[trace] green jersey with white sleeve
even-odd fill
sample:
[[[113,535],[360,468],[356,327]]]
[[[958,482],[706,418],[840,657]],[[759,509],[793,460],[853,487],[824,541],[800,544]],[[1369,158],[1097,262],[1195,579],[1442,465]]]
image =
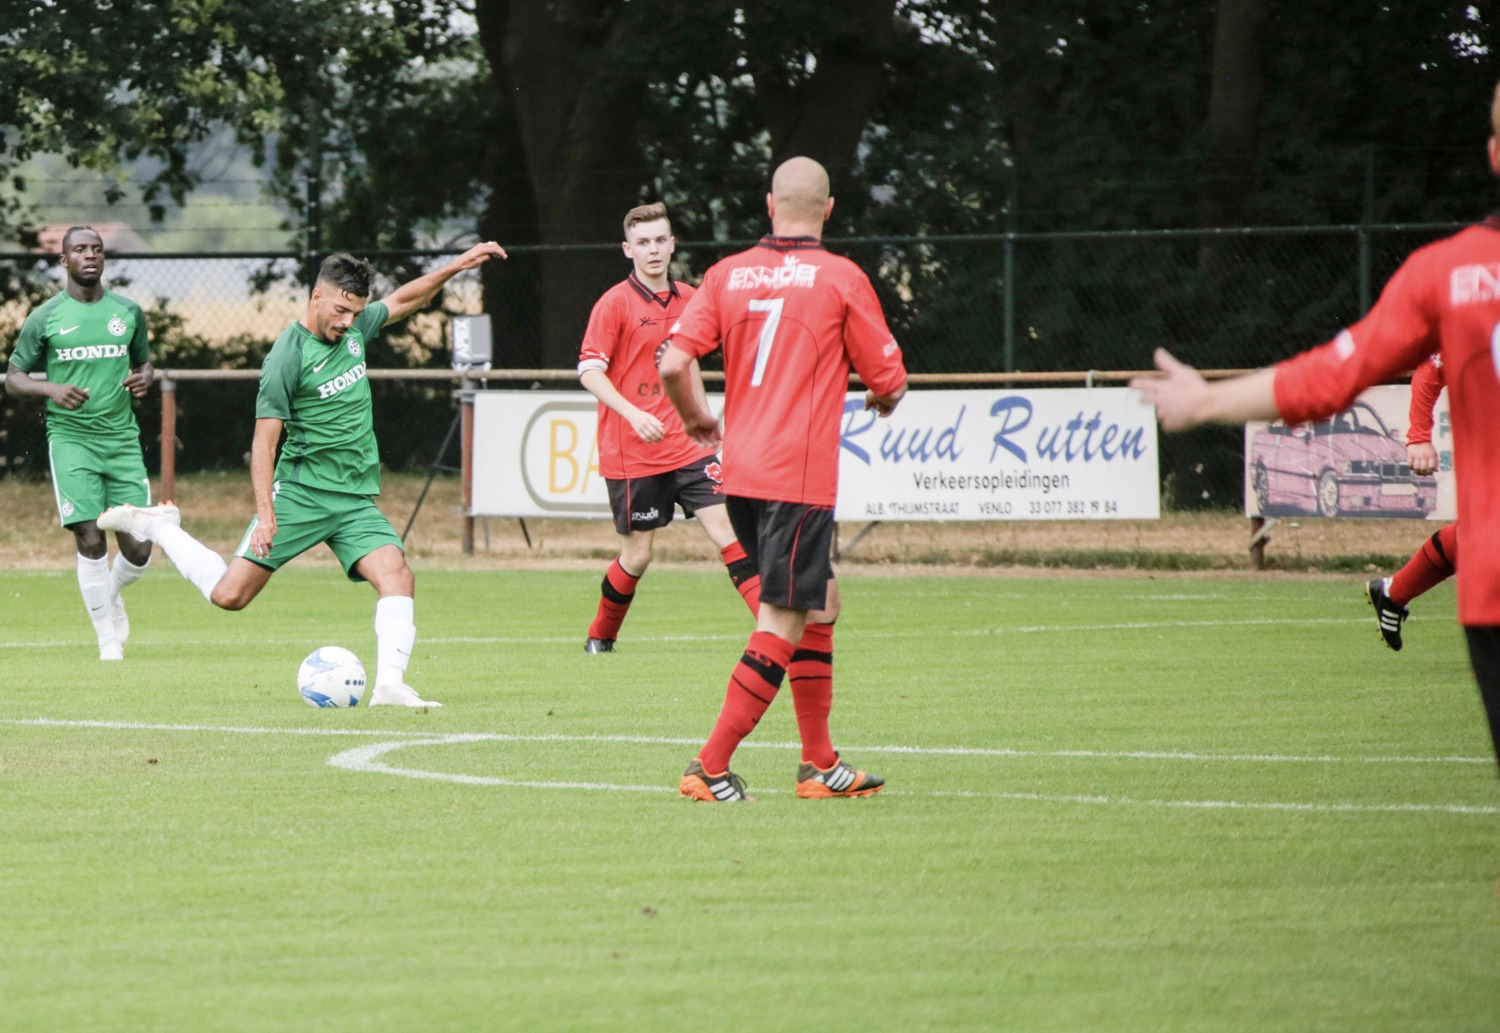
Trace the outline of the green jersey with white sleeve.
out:
[[[45,373],[49,382],[73,385],[87,390],[88,398],[79,409],[68,410],[49,399],[46,403],[48,440],[88,442],[102,439],[139,439],[139,429],[132,409],[130,393],[123,385],[132,368],[150,361],[145,317],[140,305],[108,290],[93,303],[82,302],[63,291],[38,307],[26,318],[9,362],[26,373]]]
[[[370,496],[380,494],[379,452],[373,428],[371,394],[366,371],[366,347],[381,331],[389,313],[386,305],[375,301],[366,307],[338,342],[330,344],[296,321],[278,337],[262,366],[255,416],[284,421],[287,436],[274,472],[277,480],[340,493]]]

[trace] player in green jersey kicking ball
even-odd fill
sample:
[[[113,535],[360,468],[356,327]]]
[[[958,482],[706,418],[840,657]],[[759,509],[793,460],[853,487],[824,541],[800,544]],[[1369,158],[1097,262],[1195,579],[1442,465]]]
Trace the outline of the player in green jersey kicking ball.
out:
[[[377,641],[376,677],[369,704],[426,707],[441,705],[421,698],[404,680],[414,641],[414,575],[406,562],[401,541],[373,500],[380,490],[379,458],[373,427],[365,348],[383,328],[406,317],[428,303],[451,277],[506,253],[496,242],[478,244],[441,268],[405,284],[381,301],[369,302],[372,271],[368,263],[343,253],[325,259],[303,317],[282,332],[262,365],[250,466],[257,511],[230,563],[183,531],[176,505],[115,507],[98,518],[101,528],[129,532],[158,544],[180,571],[213,605],[235,611],[247,607],[281,565],[320,543],[328,543],[351,580],[367,580],[378,593],[374,624]],[[278,461],[275,450],[284,428],[287,436]]]
[[[24,323],[8,365],[5,384],[11,395],[45,397],[49,459],[61,524],[75,535],[78,583],[95,631],[101,660],[121,660],[130,629],[120,591],[143,575],[151,554],[151,544],[126,534],[116,534],[118,550],[111,567],[106,537],[96,520],[107,507],[128,503],[150,505],[150,490],[131,399],[144,397],[153,380],[144,315],[139,305],[103,287],[105,252],[101,235],[88,226],[73,226],[63,236],[61,262],[66,274],[66,288],[32,312]]]

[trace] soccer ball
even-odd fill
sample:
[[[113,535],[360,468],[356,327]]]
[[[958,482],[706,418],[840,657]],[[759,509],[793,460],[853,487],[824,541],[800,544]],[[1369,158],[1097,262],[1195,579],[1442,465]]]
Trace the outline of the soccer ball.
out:
[[[300,665],[297,676],[297,687],[302,699],[310,706],[328,708],[357,706],[364,693],[367,679],[363,666],[355,653],[341,647],[325,646],[313,651]]]

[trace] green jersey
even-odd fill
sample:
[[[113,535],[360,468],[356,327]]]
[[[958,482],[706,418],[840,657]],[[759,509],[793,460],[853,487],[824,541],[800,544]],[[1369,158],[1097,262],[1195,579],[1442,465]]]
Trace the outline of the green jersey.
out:
[[[48,439],[85,442],[102,438],[138,438],[139,432],[128,390],[122,385],[132,368],[150,361],[145,316],[138,304],[107,290],[98,301],[85,304],[63,291],[37,308],[26,318],[9,362],[26,373],[45,373],[49,382],[68,384],[88,390],[89,398],[80,408],[69,411],[49,399],[46,406]]]
[[[389,309],[381,302],[370,303],[336,344],[328,344],[297,321],[281,333],[262,365],[255,417],[282,420],[288,433],[275,469],[276,480],[342,493],[370,496],[380,493],[379,451],[373,429],[371,393],[366,375],[365,344],[378,335],[386,320]]]

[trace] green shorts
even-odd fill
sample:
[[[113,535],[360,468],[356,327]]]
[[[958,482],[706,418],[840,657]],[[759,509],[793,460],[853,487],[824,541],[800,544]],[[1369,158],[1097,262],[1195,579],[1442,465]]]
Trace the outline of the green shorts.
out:
[[[95,519],[107,508],[121,504],[150,505],[150,488],[139,439],[131,438],[106,438],[85,442],[66,440],[49,440],[49,458],[56,501],[62,526],[66,527]]]
[[[349,579],[355,581],[366,580],[353,569],[360,560],[381,546],[390,544],[402,549],[402,542],[371,497],[334,492],[302,485],[277,481],[273,487],[273,502],[277,528],[269,555],[263,558],[250,554],[250,538],[258,523],[258,517],[252,520],[234,554],[273,571],[319,543],[326,543],[336,555]]]

